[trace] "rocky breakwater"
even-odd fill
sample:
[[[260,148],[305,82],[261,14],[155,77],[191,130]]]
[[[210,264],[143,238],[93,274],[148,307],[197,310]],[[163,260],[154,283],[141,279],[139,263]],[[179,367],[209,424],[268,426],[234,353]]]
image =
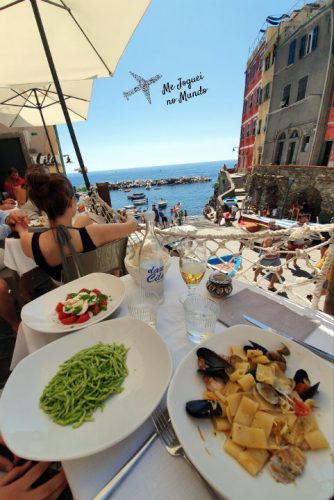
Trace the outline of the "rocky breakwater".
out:
[[[196,183],[211,182],[212,179],[206,176],[193,176],[189,177],[172,178],[149,180],[151,179],[143,180],[124,181],[113,183],[109,183],[109,188],[112,190],[119,190],[133,188],[144,188],[148,186],[153,186],[151,187],[159,186],[174,185]]]

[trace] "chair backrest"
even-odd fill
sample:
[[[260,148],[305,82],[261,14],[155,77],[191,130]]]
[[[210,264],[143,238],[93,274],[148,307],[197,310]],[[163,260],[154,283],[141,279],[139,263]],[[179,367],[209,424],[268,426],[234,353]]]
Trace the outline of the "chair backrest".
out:
[[[125,255],[126,257],[127,242],[127,238],[121,238],[123,239],[116,240],[97,248],[89,252],[76,254],[78,257],[85,275],[96,272],[102,272],[121,276],[127,273],[124,263]],[[66,259],[66,265],[69,271],[70,281],[78,278],[79,276],[74,260],[72,256],[68,256]]]

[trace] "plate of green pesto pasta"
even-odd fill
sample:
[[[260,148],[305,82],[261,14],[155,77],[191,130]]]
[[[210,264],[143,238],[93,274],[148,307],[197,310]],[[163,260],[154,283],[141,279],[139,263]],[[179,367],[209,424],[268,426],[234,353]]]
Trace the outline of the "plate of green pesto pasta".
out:
[[[168,385],[172,371],[171,357],[165,343],[149,325],[133,318],[124,317],[92,325],[74,335],[64,337],[47,345],[23,359],[12,372],[3,391],[0,403],[0,428],[8,447],[17,455],[31,460],[53,461],[77,459],[97,453],[114,445],[128,436],[144,422],[158,404]]]

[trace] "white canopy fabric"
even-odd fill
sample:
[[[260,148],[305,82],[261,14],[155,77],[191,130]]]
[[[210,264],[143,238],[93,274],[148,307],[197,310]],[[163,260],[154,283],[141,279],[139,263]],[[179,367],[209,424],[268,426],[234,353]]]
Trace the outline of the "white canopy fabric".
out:
[[[151,1],[149,0],[37,0],[38,6],[56,69],[60,80],[78,80],[90,78],[112,76],[120,58],[137,26]],[[30,0],[0,0],[0,84],[12,85],[33,82],[46,82],[52,79],[34,16]]]
[[[19,85],[8,87],[0,87],[0,122],[8,127],[17,127],[44,126],[40,114],[39,107],[41,108],[46,125],[52,125],[65,123],[64,115],[59,100],[57,92],[53,83],[40,83],[42,84],[23,85]],[[63,93],[70,117],[72,122],[81,121],[87,119],[93,84],[93,80],[84,80],[80,81],[75,81],[61,82]]]

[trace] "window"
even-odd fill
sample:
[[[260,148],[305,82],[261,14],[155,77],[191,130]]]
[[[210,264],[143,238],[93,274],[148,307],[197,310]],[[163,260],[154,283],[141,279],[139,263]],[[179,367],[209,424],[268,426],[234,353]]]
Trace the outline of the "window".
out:
[[[264,133],[267,129],[268,123],[268,113],[266,116],[264,125],[263,129]]]
[[[249,104],[250,110],[252,110],[253,104],[253,93],[250,94]]]
[[[286,107],[289,105],[290,93],[291,88],[291,84],[289,84],[284,87],[283,92],[281,104],[281,108]]]
[[[306,44],[307,36],[305,35],[301,38],[300,43],[299,54],[299,58],[303,58],[305,55]]]
[[[255,136],[256,132],[256,130],[257,120],[255,120],[257,119],[253,120],[252,127],[252,135]]]
[[[247,100],[244,100],[243,111],[243,115],[246,113],[247,109]]]
[[[317,47],[318,37],[319,27],[317,26],[313,28],[312,35],[312,41],[311,50],[314,51]]]
[[[273,48],[272,59],[272,64],[274,64],[276,58],[277,52],[277,48],[276,43]]]
[[[250,124],[249,122],[247,126],[246,137],[249,137],[250,133]]]
[[[276,146],[274,161],[274,164],[279,165],[281,164],[282,159],[282,155],[284,146],[284,142],[286,138],[284,131],[283,133],[282,133],[278,136]]]
[[[242,125],[241,130],[241,139],[244,139],[244,128]]]
[[[268,83],[264,88],[264,95],[263,100],[264,102],[268,100],[269,99],[269,95],[270,83]]]
[[[258,60],[258,71],[261,72],[262,70],[263,59],[262,55],[261,55]]]
[[[299,56],[299,58],[303,58],[306,55],[314,51],[317,47],[318,39],[319,27],[315,26],[311,32],[303,36],[300,41]]]
[[[287,64],[289,65],[293,64],[295,60],[295,56],[296,46],[297,40],[295,39],[290,43],[288,55],[288,62]]]
[[[268,70],[270,66],[270,54],[268,54],[265,59],[265,70]]]
[[[262,91],[261,87],[258,87],[256,91],[256,104],[258,107],[261,103],[262,95]]]
[[[291,133],[290,138],[290,139],[294,139],[299,137],[298,131],[296,130],[295,130]]]
[[[301,152],[307,152],[309,147],[310,140],[310,136],[304,136],[302,142]]]
[[[261,132],[262,121],[261,118],[258,122],[257,131],[258,136]]]
[[[256,68],[256,63],[254,62],[252,66],[251,76],[252,80],[255,78]]]
[[[306,76],[299,80],[298,85],[298,90],[297,97],[296,102],[305,98],[307,85],[308,80],[308,76]]]
[[[246,87],[248,85],[250,77],[250,73],[249,69],[248,69],[245,74],[246,78],[245,85],[246,83]]]

